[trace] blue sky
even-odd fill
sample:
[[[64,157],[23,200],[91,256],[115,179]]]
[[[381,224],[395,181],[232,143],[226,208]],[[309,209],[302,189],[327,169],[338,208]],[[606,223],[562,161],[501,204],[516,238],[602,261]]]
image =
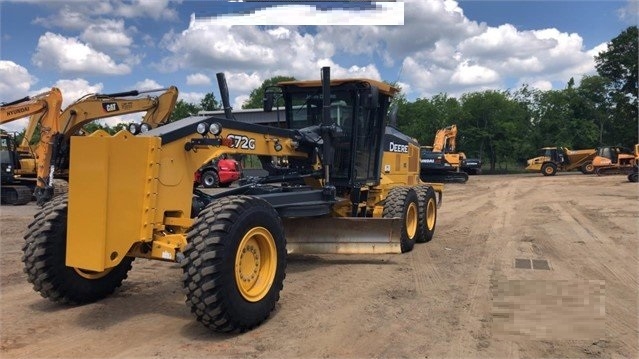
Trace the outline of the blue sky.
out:
[[[72,0],[66,1],[0,0],[0,101],[5,102],[41,92],[53,86],[61,87],[66,105],[88,93],[109,93],[135,89],[146,90],[176,85],[180,91],[180,99],[197,104],[208,91],[220,98],[215,80],[216,72],[225,72],[234,109],[240,108],[250,91],[272,76],[287,75],[302,79],[318,78],[321,66],[331,65],[333,77],[367,77],[400,83],[407,98],[429,97],[441,92],[456,96],[472,91],[516,89],[524,83],[544,90],[563,88],[571,76],[577,81],[583,76],[595,73],[593,56],[606,48],[606,44],[629,26],[637,24],[638,0],[570,1],[406,0],[402,2],[315,2],[293,1],[273,3],[255,2],[143,0]],[[24,125],[24,121],[17,121],[1,127],[14,131]],[[131,116],[110,121],[129,121],[140,116]]]

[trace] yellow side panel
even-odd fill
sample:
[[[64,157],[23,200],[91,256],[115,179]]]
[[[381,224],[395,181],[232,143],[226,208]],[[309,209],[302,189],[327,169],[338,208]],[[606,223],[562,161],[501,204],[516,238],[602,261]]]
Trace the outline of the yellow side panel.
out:
[[[135,242],[151,240],[156,196],[160,139],[155,137],[135,137],[124,130],[112,137],[101,131],[90,136],[74,136],[71,140],[71,151],[66,263],[68,266],[97,271],[116,266]]]

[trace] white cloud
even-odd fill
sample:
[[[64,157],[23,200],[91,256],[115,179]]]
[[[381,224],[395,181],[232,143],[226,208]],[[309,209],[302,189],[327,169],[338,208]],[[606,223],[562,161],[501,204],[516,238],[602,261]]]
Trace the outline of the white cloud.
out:
[[[141,81],[136,82],[134,86],[134,89],[139,91],[154,90],[159,89],[164,87],[158,83],[154,80],[148,79],[148,78]]]
[[[249,100],[249,96],[247,95],[241,95],[235,97],[233,102],[232,107],[234,110],[238,110],[242,109],[242,105]]]
[[[459,64],[459,65],[451,76],[451,84],[458,84],[467,86],[488,85],[493,85],[499,80],[499,76],[496,71],[493,70],[484,66],[470,64],[466,61]]]
[[[176,10],[169,8],[170,0],[134,0],[131,2],[126,2],[119,0],[115,1],[113,1],[114,15],[123,16],[128,18],[141,17],[150,17],[156,20],[175,20],[178,18]]]
[[[109,56],[90,47],[82,43],[75,38],[67,38],[61,35],[56,34],[47,32],[39,38],[37,47],[31,61],[40,68],[55,69],[63,73],[115,75],[121,75],[130,73],[130,67],[124,64],[116,64]]]
[[[200,86],[207,86],[211,85],[211,79],[206,75],[202,73],[197,73],[193,74],[187,75],[186,82],[187,85]]]
[[[132,37],[127,34],[125,29],[123,20],[104,20],[97,23],[93,23],[86,27],[80,36],[80,39],[87,43],[88,45],[97,50],[109,53],[113,52],[118,55],[125,56],[130,54],[130,47],[133,43]]]
[[[82,78],[77,78],[73,79],[62,79],[55,82],[52,86],[60,89],[63,99],[62,107],[63,109],[77,100],[86,95],[91,94],[100,93],[103,89],[103,84],[99,83],[91,84],[86,80]],[[31,95],[50,90],[50,88],[41,88],[31,92]]]
[[[6,102],[10,102],[26,96],[30,88],[36,81],[34,77],[30,74],[26,68],[11,61],[0,60],[0,101]]]
[[[201,102],[205,95],[205,93],[197,92],[180,92],[178,96],[178,101],[182,100],[187,103],[193,104],[199,106],[200,102]]]

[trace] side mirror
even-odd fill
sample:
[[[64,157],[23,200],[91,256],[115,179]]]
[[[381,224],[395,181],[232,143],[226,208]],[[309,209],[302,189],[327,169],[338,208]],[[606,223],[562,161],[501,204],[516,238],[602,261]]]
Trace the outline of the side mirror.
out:
[[[389,125],[396,128],[397,127],[397,123],[398,117],[397,119],[399,107],[397,103],[393,103],[391,106],[389,113]]]
[[[271,92],[265,92],[263,99],[263,108],[264,112],[272,112],[272,110],[274,103],[274,94]]]

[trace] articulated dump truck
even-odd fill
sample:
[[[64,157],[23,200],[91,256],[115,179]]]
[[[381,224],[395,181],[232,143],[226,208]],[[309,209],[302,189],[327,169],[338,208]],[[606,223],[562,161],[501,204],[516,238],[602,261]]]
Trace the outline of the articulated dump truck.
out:
[[[89,303],[109,296],[122,284],[137,257],[179,263],[183,270],[182,283],[187,305],[197,320],[212,330],[222,332],[244,332],[261,324],[270,314],[281,295],[288,253],[376,254],[409,252],[416,243],[430,241],[433,237],[443,190],[443,184],[422,182],[419,177],[419,144],[412,138],[387,125],[390,102],[397,89],[385,83],[364,79],[330,80],[330,68],[322,68],[322,80],[278,83],[278,92],[265,95],[265,112],[283,98],[288,128],[277,128],[233,121],[224,74],[217,74],[226,117],[193,116],[137,134],[124,130],[112,136],[100,130],[88,136],[71,136],[68,193],[46,203],[27,229],[22,258],[27,279],[42,296],[56,302],[75,304]],[[287,158],[283,163],[295,163],[297,169],[212,195],[193,187],[193,173],[204,164],[224,154],[246,154]],[[330,111],[337,104],[343,111]]]
[[[545,176],[553,176],[559,171],[564,171],[579,170],[585,174],[594,174],[594,167],[592,162],[597,153],[596,149],[571,150],[564,147],[546,147],[539,150],[538,156],[528,160],[526,170],[534,172],[540,172]]]

